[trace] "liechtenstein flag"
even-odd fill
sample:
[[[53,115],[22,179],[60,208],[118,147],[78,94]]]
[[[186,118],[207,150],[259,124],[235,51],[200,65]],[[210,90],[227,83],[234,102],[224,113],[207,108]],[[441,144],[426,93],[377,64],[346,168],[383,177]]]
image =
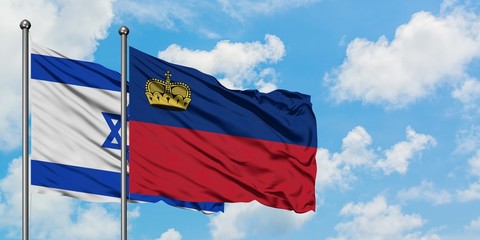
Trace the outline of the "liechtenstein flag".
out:
[[[31,59],[31,133],[32,137],[31,162],[31,183],[34,191],[64,195],[84,200],[101,202],[118,201],[121,194],[120,181],[120,144],[121,140],[120,131],[120,74],[101,65],[94,63],[66,58],[53,50],[33,44]],[[223,203],[209,202],[186,202],[164,197],[134,194],[128,193],[128,199],[133,201],[150,202],[163,201],[173,206],[196,209],[206,212],[223,211]]]
[[[278,90],[266,94],[253,90],[242,91],[226,89],[213,77],[194,69],[170,63],[146,54],[130,47],[130,192],[135,193],[170,197],[184,201],[233,202],[249,202],[255,200],[267,206],[290,210],[300,213],[315,210],[315,188],[317,139],[315,118],[309,96],[300,93]]]

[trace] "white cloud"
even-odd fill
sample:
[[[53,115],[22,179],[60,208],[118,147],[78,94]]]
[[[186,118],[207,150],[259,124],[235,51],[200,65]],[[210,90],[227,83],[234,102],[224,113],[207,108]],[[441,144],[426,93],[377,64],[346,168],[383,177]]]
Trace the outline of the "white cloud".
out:
[[[480,234],[480,217],[478,218],[473,220],[466,226],[465,227],[466,232],[472,233],[474,232]]]
[[[468,189],[462,190],[458,190],[457,193],[457,197],[461,202],[465,202],[477,200],[480,200],[480,182],[475,182],[470,185]]]
[[[167,29],[174,29],[178,23],[187,23],[192,21],[196,16],[196,12],[194,6],[200,3],[197,1],[184,1],[154,0],[144,0],[140,1],[126,0],[119,0],[116,2],[115,9],[117,13],[123,16],[132,16],[140,21],[140,22],[153,23]]]
[[[101,204],[79,204],[79,202],[69,198],[61,196],[31,194],[31,210],[30,225],[31,237],[35,239],[115,239],[119,237],[119,222],[118,217],[111,214]],[[0,217],[0,228],[9,232],[9,237],[14,238],[18,238],[21,230],[21,205],[22,201],[21,182],[21,159],[16,159],[11,162],[9,167],[7,176],[0,180]]]
[[[19,158],[13,160],[8,168],[8,172],[6,177],[0,180],[0,216],[4,216],[0,220],[0,226],[9,227],[21,227],[21,217],[22,201],[21,168],[21,159]]]
[[[275,63],[281,60],[285,53],[285,47],[281,39],[274,35],[265,35],[265,44],[259,42],[235,43],[226,40],[218,42],[212,51],[196,50],[192,50],[173,44],[163,51],[159,52],[158,57],[168,61],[192,67],[200,70],[208,74],[222,77],[219,81],[225,86],[229,88],[242,89],[249,86],[254,87],[259,87],[261,90],[268,91],[276,89],[276,76],[275,71],[271,68],[262,68],[258,65]]]
[[[261,1],[255,0],[239,1],[231,0],[217,0],[222,6],[223,10],[227,13],[232,17],[241,21],[245,20],[249,17],[257,15],[266,15],[273,14],[277,12],[287,10],[298,7],[304,6],[318,1],[320,0],[263,0]]]
[[[469,78],[462,84],[460,88],[456,89],[452,92],[452,96],[460,101],[464,104],[466,110],[475,110],[477,107],[477,105],[480,100],[480,83],[477,79]]]
[[[323,149],[318,149],[316,157],[317,161],[317,185],[316,183],[317,193],[328,187],[338,186],[342,188],[347,188],[349,183],[355,179],[353,174],[351,171],[349,166],[345,165],[341,159],[337,157],[331,157],[328,150],[321,148]]]
[[[346,137],[342,141],[342,152],[330,154],[328,150],[324,149],[319,149],[317,152],[317,188],[320,190],[332,186],[337,185],[343,188],[347,188],[350,182],[354,180],[355,176],[353,175],[352,170],[357,167],[367,167],[372,165],[376,155],[369,147],[372,141],[371,137],[363,127],[357,126],[348,133]]]
[[[390,108],[403,107],[427,96],[433,94],[438,86],[449,81],[456,81],[464,79],[466,66],[475,58],[480,57],[480,17],[475,14],[459,9],[454,9],[439,16],[435,16],[427,12],[419,12],[414,14],[409,22],[398,27],[393,40],[389,42],[384,35],[374,42],[361,38],[356,38],[348,45],[346,58],[341,66],[325,76],[325,80],[331,84],[331,96],[337,101],[360,100],[366,103],[381,104]]]
[[[468,160],[470,168],[469,168],[471,173],[475,176],[479,177],[480,179],[480,150],[477,150],[476,154],[473,156]]]
[[[318,180],[317,187],[319,190],[337,185],[343,188],[347,188],[350,182],[356,179],[353,170],[359,168],[363,168],[373,170],[382,170],[384,174],[388,175],[393,172],[397,172],[404,175],[407,172],[410,161],[416,156],[429,147],[435,145],[435,140],[432,136],[423,134],[418,134],[409,126],[406,130],[407,141],[402,141],[394,145],[382,153],[386,157],[381,157],[382,154],[372,148],[372,138],[363,127],[357,126],[348,133],[346,137],[342,140],[342,152],[330,154],[327,149],[319,149],[317,152],[317,176]]]
[[[312,218],[316,214],[311,211],[303,214],[299,214],[289,211],[267,207],[255,201],[248,203],[244,203],[226,204],[224,213],[220,213],[211,217],[209,225],[212,239],[233,240],[244,239],[250,235],[267,234],[276,234],[280,235],[286,233],[299,229],[306,222]]]
[[[108,28],[113,18],[112,5],[113,0],[92,0],[84,1],[68,0],[64,1],[46,0],[33,1],[23,0],[1,0],[0,5],[0,29],[2,29],[2,43],[0,47],[0,56],[8,56],[8,58],[4,57],[0,60],[0,71],[3,75],[0,79],[0,103],[0,139],[0,150],[10,150],[20,145],[21,137],[20,128],[21,116],[21,31],[19,26],[20,20],[27,19],[33,24],[30,30],[32,40],[40,44],[54,48],[68,57],[83,59],[92,59],[99,40],[106,37]]]
[[[71,217],[65,222],[53,224],[48,222],[54,218],[58,218],[58,213],[54,205],[52,207],[51,212],[48,212],[51,217],[47,219],[45,214],[38,218],[38,222],[33,222],[32,225],[37,225],[32,232],[35,234],[35,229],[39,232],[35,235],[44,236],[45,239],[95,239],[119,239],[119,226],[120,224],[116,216],[114,216],[104,208],[97,204],[93,204],[86,207],[69,208],[69,212],[62,213],[67,215],[76,214],[75,218]],[[44,205],[51,203],[50,201],[42,203]],[[33,211],[36,209],[33,206]]]
[[[416,133],[411,127],[407,127],[406,133],[407,137],[407,141],[403,141],[394,145],[393,147],[387,150],[385,154],[387,158],[379,160],[376,164],[376,168],[382,169],[384,173],[388,175],[395,171],[402,174],[405,174],[408,168],[409,162],[414,156],[429,147],[436,145],[436,141],[432,136],[421,134]]]
[[[141,207],[137,206],[136,207],[130,210],[128,210],[127,215],[127,217],[131,219],[135,219],[140,217],[140,208]]]
[[[358,166],[366,165],[370,165],[374,161],[375,157],[375,153],[370,149],[368,149],[372,142],[371,136],[367,132],[363,127],[357,126],[347,134],[347,135],[342,141],[342,151],[339,155],[343,162],[353,167]]]
[[[412,187],[408,189],[403,189],[397,193],[397,198],[402,201],[415,200],[422,200],[426,201],[431,202],[435,205],[439,205],[449,203],[452,201],[452,196],[445,190],[436,190],[434,184],[428,181],[424,181],[418,186]]]
[[[450,231],[450,233],[447,233],[443,234],[441,239],[450,240],[455,240],[459,239],[464,240],[478,240],[480,235],[480,216],[479,218],[471,220],[468,224],[463,227],[463,229],[458,229],[455,231]]]
[[[200,31],[204,30],[202,19],[210,17],[201,14],[201,12],[216,12],[226,14],[237,21],[242,22],[252,17],[262,15],[269,15],[299,7],[305,6],[320,0],[270,0],[254,1],[250,0],[246,1],[240,1],[220,0],[211,2],[194,0],[185,0],[180,2],[168,0],[118,0],[116,11],[120,14],[127,16],[132,16],[142,22],[153,23],[165,28],[170,29],[174,28],[180,24],[195,25]],[[198,11],[199,8],[204,11]]]
[[[155,240],[181,240],[182,238],[182,237],[181,233],[177,231],[173,228],[171,228],[166,231],[167,232],[162,233],[160,237]]]
[[[443,13],[444,13],[450,10],[455,8],[456,5],[457,7],[458,0],[443,0],[443,1],[440,7],[440,11]]]
[[[464,202],[475,201],[480,200],[480,150],[477,150],[473,156],[468,160],[468,171],[474,176],[478,178],[477,182],[475,182],[471,183],[469,187],[466,189],[461,190],[457,190],[457,197],[459,201]]]
[[[348,203],[340,210],[340,215],[353,218],[349,221],[343,222],[336,225],[335,229],[338,233],[337,237],[329,239],[363,239],[367,240],[386,239],[423,239],[420,233],[412,232],[413,230],[423,226],[425,224],[425,220],[417,214],[403,214],[399,205],[389,205],[383,196],[377,196],[372,201],[365,203]]]
[[[480,126],[476,125],[473,125],[468,128],[462,129],[457,132],[455,141],[457,146],[456,147],[455,151],[456,153],[460,153],[467,154],[475,151],[480,148]]]
[[[1,16],[3,24],[3,29],[7,28],[11,31],[12,35],[20,36],[20,30],[17,24],[13,24],[25,18],[30,20],[32,26],[30,30],[33,41],[54,49],[71,58],[80,59],[92,60],[99,40],[104,39],[107,35],[107,31],[113,19],[112,0],[91,0],[81,1],[69,0],[61,1],[49,0],[33,1],[23,0],[19,1],[15,0],[2,1],[5,5],[0,8]],[[9,12],[5,17],[3,12]]]
[[[439,235],[435,233],[429,233],[423,234],[419,232],[414,233],[408,234],[402,239],[405,240],[438,240],[445,239]]]

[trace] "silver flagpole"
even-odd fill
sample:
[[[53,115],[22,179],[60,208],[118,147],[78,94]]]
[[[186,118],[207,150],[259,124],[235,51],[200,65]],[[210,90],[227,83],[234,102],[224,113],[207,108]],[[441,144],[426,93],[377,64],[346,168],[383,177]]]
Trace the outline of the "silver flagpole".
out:
[[[127,71],[127,37],[129,30],[126,26],[122,26],[119,30],[119,33],[121,37],[121,240],[127,240],[127,174],[127,162],[126,158],[127,148],[126,149],[127,143],[127,114],[126,110],[127,104],[127,75],[126,77]]]
[[[22,97],[22,178],[22,240],[29,240],[29,193],[30,175],[29,166],[30,168],[28,151],[29,149],[28,119],[29,109],[29,31],[31,24],[27,19],[20,22],[20,27],[22,30]]]

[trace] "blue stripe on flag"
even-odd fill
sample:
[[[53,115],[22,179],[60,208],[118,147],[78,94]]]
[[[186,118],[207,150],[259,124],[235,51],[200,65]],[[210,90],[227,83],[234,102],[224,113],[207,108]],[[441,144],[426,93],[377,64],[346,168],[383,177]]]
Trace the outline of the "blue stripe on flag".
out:
[[[115,197],[119,198],[121,194],[120,187],[120,173],[102,170],[81,167],[41,161],[31,159],[31,171],[35,173],[31,177],[31,184],[33,185],[79,192]],[[140,194],[129,194],[128,198],[132,200],[148,202],[155,202],[162,201],[172,206],[190,208],[215,212],[224,210],[224,203],[206,202],[199,203],[197,202],[185,202],[164,197],[144,195]],[[129,179],[127,175],[127,185]]]
[[[106,68],[99,64],[83,61],[64,58],[35,54],[31,54],[31,76],[32,80],[38,79],[48,81],[68,84],[108,90],[121,91],[120,74],[117,72]]]

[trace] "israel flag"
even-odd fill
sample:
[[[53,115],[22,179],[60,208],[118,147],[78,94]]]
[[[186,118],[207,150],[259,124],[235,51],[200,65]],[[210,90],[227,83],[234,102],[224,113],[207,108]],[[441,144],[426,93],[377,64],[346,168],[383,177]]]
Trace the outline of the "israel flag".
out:
[[[120,200],[120,136],[120,74],[95,63],[69,59],[50,49],[32,43],[30,96],[31,108],[31,180],[32,190],[42,193],[54,193],[89,201],[104,202],[115,202]],[[179,201],[168,198],[134,194],[127,194],[130,200],[153,202],[161,200],[173,206],[191,208],[208,212],[223,211],[223,203],[196,203]]]

